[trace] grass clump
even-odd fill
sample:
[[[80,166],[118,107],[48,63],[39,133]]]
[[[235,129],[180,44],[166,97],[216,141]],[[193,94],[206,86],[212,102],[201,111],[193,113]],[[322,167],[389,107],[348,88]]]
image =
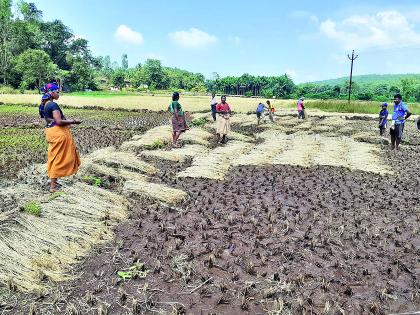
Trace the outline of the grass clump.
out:
[[[136,262],[135,264],[131,266],[128,270],[120,271],[117,272],[117,276],[121,279],[124,280],[128,280],[138,278],[146,278],[149,272],[146,268],[144,264],[139,262]]]
[[[40,205],[36,201],[32,201],[27,203],[23,206],[23,211],[26,213],[39,217],[41,215],[42,209]]]
[[[196,126],[197,127],[205,125],[207,123],[207,119],[203,117],[199,118],[197,118],[192,120],[191,123],[192,126]]]
[[[144,148],[148,150],[153,150],[160,149],[164,147],[165,147],[165,145],[163,141],[159,139],[158,139],[154,141],[153,142],[153,143],[145,145]]]
[[[102,180],[99,178],[95,176],[87,175],[88,176],[83,176],[83,181],[89,184],[94,186],[99,187],[102,185]]]

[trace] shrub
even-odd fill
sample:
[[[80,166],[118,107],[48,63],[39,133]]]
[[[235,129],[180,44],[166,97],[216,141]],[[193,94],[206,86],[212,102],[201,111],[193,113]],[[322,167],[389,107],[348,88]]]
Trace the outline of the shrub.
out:
[[[31,201],[31,202],[26,203],[23,208],[23,211],[26,213],[36,216],[40,216],[42,211],[42,209],[40,205],[35,201]]]
[[[244,96],[247,97],[252,97],[253,96],[253,92],[252,91],[249,91],[245,92]]]
[[[274,94],[272,90],[268,89],[266,89],[262,91],[262,94],[264,98],[268,98],[269,99],[273,98]]]

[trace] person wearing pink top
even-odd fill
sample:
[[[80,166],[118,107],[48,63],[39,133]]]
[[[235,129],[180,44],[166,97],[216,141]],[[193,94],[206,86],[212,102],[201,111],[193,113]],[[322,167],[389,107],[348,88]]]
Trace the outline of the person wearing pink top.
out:
[[[298,100],[297,104],[298,118],[299,119],[305,119],[305,112],[304,101],[304,97],[302,97]]]
[[[231,110],[229,105],[226,101],[226,97],[224,94],[221,98],[221,103],[219,103],[216,107],[216,115],[217,113],[216,122],[216,129],[217,139],[219,140],[221,136],[222,138],[221,143],[226,143],[226,137],[230,130],[230,118]]]

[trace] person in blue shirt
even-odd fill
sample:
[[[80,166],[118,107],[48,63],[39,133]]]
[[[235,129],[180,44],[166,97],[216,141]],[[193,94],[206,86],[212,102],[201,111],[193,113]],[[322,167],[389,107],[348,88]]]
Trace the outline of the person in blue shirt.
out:
[[[398,93],[394,95],[394,108],[392,116],[392,121],[390,129],[391,141],[391,149],[394,150],[394,149],[398,150],[402,139],[405,122],[406,119],[411,116],[411,112],[405,103],[403,103],[401,94]]]
[[[382,108],[379,114],[379,124],[380,136],[383,136],[386,128],[387,126],[388,111],[387,109],[388,105],[386,102],[382,104]]]
[[[260,102],[257,107],[256,112],[258,123],[259,126],[260,122],[260,121],[264,112],[266,107],[265,106],[264,104]]]

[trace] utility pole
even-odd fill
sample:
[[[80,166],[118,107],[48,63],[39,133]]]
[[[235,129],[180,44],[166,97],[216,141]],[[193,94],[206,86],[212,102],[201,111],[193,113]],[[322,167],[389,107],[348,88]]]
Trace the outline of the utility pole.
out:
[[[352,88],[352,81],[353,65],[354,59],[355,61],[358,57],[358,55],[355,55],[353,49],[351,57],[350,55],[347,55],[348,59],[351,60],[351,66],[350,77],[349,88],[348,103],[350,103],[351,94]]]

